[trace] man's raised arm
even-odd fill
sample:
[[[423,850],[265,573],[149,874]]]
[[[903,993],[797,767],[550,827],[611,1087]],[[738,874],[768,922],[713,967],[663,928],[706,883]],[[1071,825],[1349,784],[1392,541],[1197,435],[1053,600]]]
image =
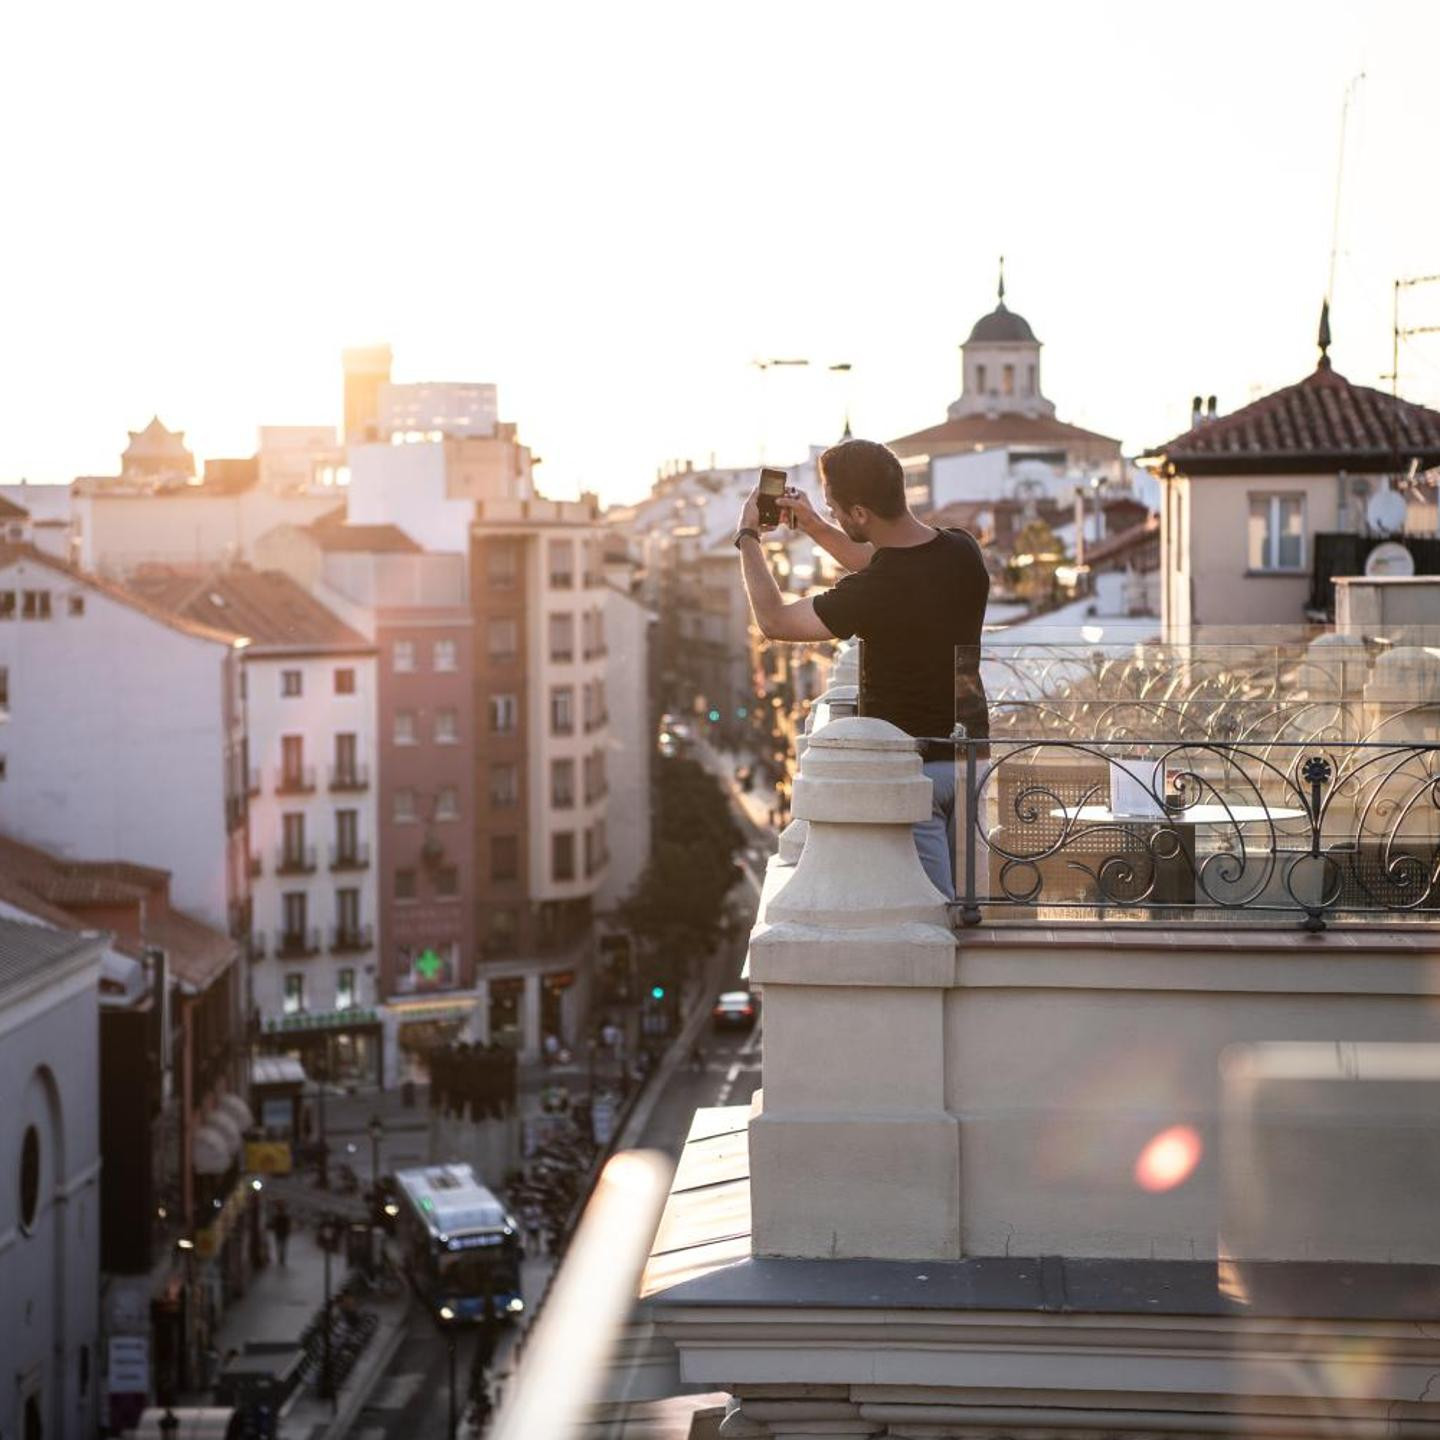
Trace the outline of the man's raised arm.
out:
[[[845,569],[853,573],[865,569],[873,556],[875,548],[871,543],[852,540],[843,530],[823,519],[814,509],[808,497],[802,491],[788,492],[781,502],[782,513],[789,512],[791,524],[824,549]]]

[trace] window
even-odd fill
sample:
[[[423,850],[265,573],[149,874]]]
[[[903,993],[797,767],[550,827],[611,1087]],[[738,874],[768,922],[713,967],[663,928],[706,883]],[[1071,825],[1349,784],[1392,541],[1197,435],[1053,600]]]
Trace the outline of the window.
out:
[[[415,669],[415,643],[410,640],[396,640],[393,647],[392,658],[393,672],[398,673],[412,673]]]
[[[355,669],[346,667],[335,669],[333,675],[334,693],[338,695],[352,695],[356,692]]]
[[[397,822],[404,823],[413,821],[417,818],[416,803],[416,792],[411,788],[406,787],[396,789],[393,797],[393,819]]]
[[[517,581],[519,569],[519,554],[514,540],[493,540],[488,543],[486,568],[488,582],[491,588],[498,589],[512,588]]]
[[[516,731],[518,720],[518,701],[515,695],[491,695],[489,703],[491,732],[497,734],[511,734]]]
[[[16,615],[16,592],[12,590],[2,590],[0,594],[0,620],[13,620]]]
[[[487,949],[492,953],[509,953],[514,949],[517,927],[517,923],[515,911],[504,906],[490,911],[487,941]]]
[[[574,880],[575,876],[575,837],[573,832],[558,832],[552,835],[552,879],[557,882]]]
[[[434,642],[432,657],[433,669],[437,672],[455,672],[458,667],[458,654],[456,642],[452,639],[442,639]]]
[[[82,617],[85,612],[85,597],[81,594],[71,594],[68,598],[68,612],[71,617]]]
[[[440,866],[434,872],[435,895],[439,898],[456,898],[459,894],[459,886],[458,869],[453,866]]]
[[[338,732],[335,736],[334,769],[336,782],[341,785],[355,785],[359,779],[358,752],[358,737],[352,732]]]
[[[21,619],[43,620],[51,618],[51,598],[49,590],[24,590],[22,594],[22,606]]]
[[[355,969],[345,967],[337,972],[336,983],[335,1006],[336,1010],[348,1010],[356,1007],[357,1003],[355,981]]]
[[[575,549],[573,540],[551,539],[548,545],[548,558],[550,583],[552,587],[568,589],[573,587],[574,578]]]
[[[514,617],[493,617],[488,621],[487,632],[487,654],[492,663],[503,663],[513,661],[518,651],[518,624]]]
[[[0,711],[8,711],[9,707],[8,667],[0,666]]]
[[[300,697],[303,692],[303,679],[302,672],[298,670],[283,670],[280,675],[281,685],[281,696],[288,698]]]
[[[458,788],[452,785],[446,785],[439,788],[436,793],[435,810],[435,820],[453,820],[459,818],[459,809]]]
[[[507,808],[518,804],[518,766],[513,763],[491,764],[490,771],[490,785],[489,789],[491,806],[497,808]]]
[[[305,855],[305,815],[300,812],[290,812],[282,815],[282,862],[290,866],[297,866],[304,863]]]
[[[8,776],[8,762],[7,757],[0,755],[0,781],[4,781]]]
[[[986,387],[986,367],[982,364],[978,364],[975,368],[975,385],[978,393],[984,394]]]
[[[397,869],[394,874],[394,896],[397,901],[404,901],[415,900],[417,893],[417,877],[415,869]]]
[[[574,657],[575,627],[573,613],[552,613],[549,618],[549,649],[551,662],[559,663],[572,661]]]
[[[301,788],[304,780],[304,742],[302,736],[292,735],[281,736],[281,768],[282,772],[281,783],[282,788],[293,790]]]
[[[304,976],[298,972],[285,975],[284,984],[283,1013],[289,1015],[301,1013],[305,1009],[304,994]]]
[[[41,1176],[40,1135],[35,1125],[28,1125],[22,1139],[21,1161],[19,1176],[19,1215],[21,1227],[27,1234],[33,1229],[39,1206]]]
[[[346,935],[353,936],[358,933],[360,922],[360,893],[358,889],[349,887],[336,890],[336,913],[337,927]]]
[[[551,804],[556,809],[572,808],[575,802],[574,785],[574,759],[559,759],[552,762],[551,771]]]
[[[414,712],[409,710],[398,710],[395,715],[394,743],[398,745],[413,745],[417,743],[415,717]]]
[[[1305,496],[1298,494],[1253,495],[1249,497],[1248,564],[1251,571],[1302,571],[1306,565],[1305,526]]]
[[[1015,368],[1013,364],[1005,364],[1002,368],[1002,393],[1007,396],[1013,395],[1015,391]]]
[[[551,733],[555,735],[566,735],[573,732],[574,724],[574,689],[570,685],[552,688],[550,700]]]
[[[1037,386],[1036,367],[1034,363],[1027,364],[1026,387],[1026,395],[1032,397],[1036,395],[1037,391]]]
[[[491,837],[491,878],[495,881],[511,881],[517,879],[519,874],[519,852],[518,837],[514,835],[496,835]]]
[[[307,925],[308,916],[307,895],[303,892],[285,892],[282,897],[282,910],[285,935],[288,939],[303,941]]]
[[[335,810],[335,843],[338,859],[352,859],[358,856],[359,850],[358,811],[351,809]]]
[[[459,740],[457,711],[451,708],[443,708],[436,711],[434,718],[434,739],[437,744],[457,744]]]

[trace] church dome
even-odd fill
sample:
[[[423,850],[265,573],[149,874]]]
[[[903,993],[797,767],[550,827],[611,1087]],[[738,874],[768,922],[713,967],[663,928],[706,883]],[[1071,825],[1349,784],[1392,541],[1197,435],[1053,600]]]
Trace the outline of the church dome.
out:
[[[1037,343],[1036,338],[1028,322],[1019,314],[1008,310],[1002,298],[993,311],[981,317],[975,324],[966,343],[1024,342]]]

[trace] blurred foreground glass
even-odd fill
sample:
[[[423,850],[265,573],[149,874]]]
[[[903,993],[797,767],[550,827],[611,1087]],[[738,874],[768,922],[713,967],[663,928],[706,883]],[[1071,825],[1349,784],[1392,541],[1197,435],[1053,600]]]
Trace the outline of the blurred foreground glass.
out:
[[[491,1440],[563,1440],[579,1433],[587,1418],[587,1406],[598,1392],[621,1326],[627,1321],[667,1195],[673,1167],[666,1157],[655,1152],[630,1151],[617,1154],[606,1164],[524,1349],[523,1357],[490,1432]]]

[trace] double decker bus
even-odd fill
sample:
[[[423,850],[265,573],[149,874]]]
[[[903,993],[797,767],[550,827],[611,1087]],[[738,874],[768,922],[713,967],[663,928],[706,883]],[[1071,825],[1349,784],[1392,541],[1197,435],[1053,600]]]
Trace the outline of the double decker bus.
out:
[[[434,1165],[399,1171],[394,1178],[402,1201],[397,1231],[410,1279],[424,1303],[437,1315],[446,1307],[456,1320],[477,1321],[484,1317],[487,1296],[497,1318],[514,1317],[523,1311],[520,1264],[523,1252],[518,1225],[491,1191],[479,1182],[468,1163]]]

